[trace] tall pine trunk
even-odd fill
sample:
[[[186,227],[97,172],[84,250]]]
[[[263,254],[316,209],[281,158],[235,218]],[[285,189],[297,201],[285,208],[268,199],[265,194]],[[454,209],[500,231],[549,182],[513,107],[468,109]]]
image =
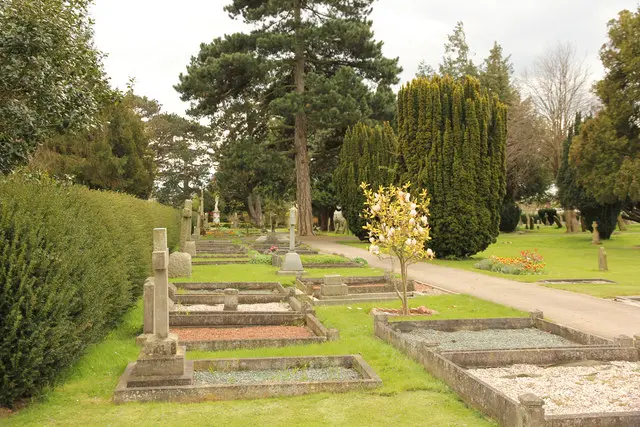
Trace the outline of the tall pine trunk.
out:
[[[299,235],[304,236],[312,234],[312,208],[310,174],[309,161],[307,146],[307,118],[302,106],[295,116],[295,124],[294,137],[296,180],[296,190],[298,210],[298,229]],[[297,94],[302,95],[305,90],[305,68],[304,45],[300,31],[301,23],[301,9],[300,0],[296,0],[294,6],[294,18],[296,25],[295,63],[294,76],[295,89]]]

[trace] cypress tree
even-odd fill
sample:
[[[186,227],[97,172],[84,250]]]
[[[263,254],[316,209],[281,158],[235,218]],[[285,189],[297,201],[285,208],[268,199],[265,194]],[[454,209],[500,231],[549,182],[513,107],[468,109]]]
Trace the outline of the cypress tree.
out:
[[[333,178],[336,189],[339,205],[352,233],[361,239],[365,238],[367,233],[363,228],[366,222],[360,216],[364,206],[364,195],[359,186],[363,181],[376,188],[380,185],[388,185],[394,183],[396,178],[395,172],[397,144],[395,134],[388,122],[383,124],[372,127],[362,123],[358,123],[347,131],[344,140],[339,156],[339,163],[334,173]]]
[[[400,174],[402,181],[411,179],[418,187],[427,189],[431,198],[430,206],[432,235],[429,245],[441,257],[467,257],[485,249],[488,245],[494,242],[499,232],[500,212],[506,189],[506,107],[495,97],[490,97],[486,90],[481,88],[477,79],[470,77],[457,81],[448,76],[443,77],[435,76],[430,78],[418,78],[402,87],[399,93],[397,115],[399,134],[399,157],[403,159]]]

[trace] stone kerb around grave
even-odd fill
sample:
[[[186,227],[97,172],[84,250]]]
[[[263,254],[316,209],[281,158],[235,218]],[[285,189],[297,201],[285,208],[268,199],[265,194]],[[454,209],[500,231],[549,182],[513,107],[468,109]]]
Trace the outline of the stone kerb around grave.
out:
[[[374,331],[376,336],[393,345],[423,365],[430,373],[446,382],[467,403],[479,409],[505,426],[543,426],[564,427],[583,426],[604,427],[640,425],[640,412],[616,412],[561,415],[545,415],[544,402],[540,397],[530,394],[521,395],[514,399],[469,373],[466,369],[500,367],[517,364],[538,365],[546,366],[555,364],[588,360],[607,361],[638,361],[640,342],[626,337],[609,340],[543,320],[541,312],[535,312],[528,318],[480,319],[463,319],[390,322],[386,315],[374,315]],[[444,350],[439,348],[439,343],[410,339],[407,334],[417,329],[448,332],[516,329],[535,328],[558,335],[575,343],[564,347],[542,348],[526,348],[467,350]]]

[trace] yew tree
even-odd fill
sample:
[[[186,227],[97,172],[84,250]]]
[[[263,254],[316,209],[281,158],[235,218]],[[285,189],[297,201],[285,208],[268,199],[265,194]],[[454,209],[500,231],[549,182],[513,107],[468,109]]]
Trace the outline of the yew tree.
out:
[[[354,69],[359,77],[372,86],[385,86],[396,83],[399,70],[396,59],[388,59],[382,56],[382,43],[374,40],[369,17],[373,0],[235,0],[224,8],[233,19],[241,19],[254,28],[249,33],[235,33],[202,45],[199,55],[193,58],[176,89],[182,93],[182,100],[194,102],[191,114],[219,119],[235,115],[245,122],[248,129],[265,124],[282,123],[291,130],[288,134],[295,157],[296,183],[296,194],[299,216],[299,231],[301,235],[312,234],[312,218],[310,161],[307,138],[314,125],[323,121],[309,117],[336,113],[336,109],[349,107],[349,98],[330,106],[316,99],[308,87],[314,83],[321,84],[337,96],[341,96],[340,84],[332,80],[345,66]],[[250,112],[267,112],[267,114],[249,118]]]

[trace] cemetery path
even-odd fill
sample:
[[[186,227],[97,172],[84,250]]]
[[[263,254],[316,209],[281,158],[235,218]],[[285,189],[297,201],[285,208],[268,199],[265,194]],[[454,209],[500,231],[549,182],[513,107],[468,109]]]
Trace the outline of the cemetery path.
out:
[[[489,276],[469,271],[420,262],[409,267],[409,274],[411,278],[456,292],[467,294],[486,300],[516,308],[523,311],[542,310],[545,317],[564,325],[607,338],[612,338],[621,334],[631,336],[640,335],[640,308],[613,301],[567,291],[549,288],[533,283],[526,283]],[[361,257],[367,260],[372,267],[390,268],[389,258],[381,260],[362,249],[339,244],[337,238],[312,236],[303,238],[304,242],[322,252],[341,254],[350,258]]]

